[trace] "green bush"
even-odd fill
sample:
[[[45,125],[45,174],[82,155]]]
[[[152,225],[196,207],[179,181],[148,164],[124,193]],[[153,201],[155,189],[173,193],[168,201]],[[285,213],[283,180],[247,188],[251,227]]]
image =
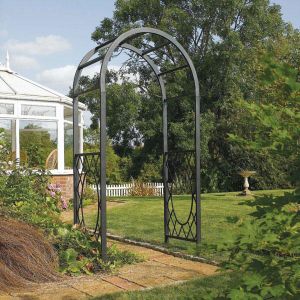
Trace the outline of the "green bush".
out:
[[[45,200],[46,196],[46,191],[47,185],[49,180],[48,175],[44,170],[39,170],[33,171],[29,169],[22,167],[17,167],[13,166],[11,170],[1,170],[1,176],[3,180],[0,187],[1,198],[3,199],[4,204],[9,205],[16,205],[18,202],[27,201],[30,199],[30,201],[36,201]]]
[[[84,189],[83,196],[83,206],[86,206],[95,203],[97,203],[98,199],[98,197],[97,193],[94,189],[87,185]]]
[[[24,167],[20,167],[12,166],[12,170],[0,170],[1,174],[0,189],[0,198],[1,212],[31,224],[36,225],[45,230],[58,226],[59,222],[59,213],[60,211],[53,199],[47,194],[47,188],[49,181],[49,177],[46,171],[40,170],[33,171]]]
[[[226,269],[242,271],[243,273],[242,282],[240,287],[228,291],[228,298],[233,299],[299,299],[300,295],[300,203],[299,196],[292,193],[288,193],[281,197],[275,198],[271,196],[267,197],[260,197],[248,204],[257,208],[253,215],[253,219],[245,221],[240,224],[240,232],[234,239],[223,246],[222,250],[230,251],[230,260],[223,265]]]
[[[42,229],[55,248],[58,252],[61,272],[69,274],[78,274],[83,273],[88,274],[104,270],[108,270],[120,266],[125,263],[132,263],[140,260],[136,256],[126,251],[119,251],[114,248],[108,248],[108,262],[104,263],[101,258],[100,243],[83,230],[74,229],[69,225],[63,224],[60,220],[61,205],[60,201],[61,197],[51,196],[49,192],[49,177],[44,170],[35,171],[21,167],[16,167],[9,171],[1,171],[0,190],[0,214],[18,219]]]
[[[83,231],[77,230],[73,230],[69,227],[61,227],[53,232],[54,242],[54,247],[58,250],[60,262],[60,272],[68,274],[80,274],[82,273],[89,274],[98,272],[102,270],[110,270],[120,266],[126,263],[133,263],[139,260],[135,255],[127,251],[120,252],[114,247],[110,247],[108,250],[108,262],[104,263],[101,257],[100,245],[98,241]]]
[[[141,181],[137,180],[132,182],[133,185],[131,189],[130,190],[130,196],[136,197],[135,196],[139,197],[150,196],[157,196],[157,191],[151,186],[149,186],[145,183]]]

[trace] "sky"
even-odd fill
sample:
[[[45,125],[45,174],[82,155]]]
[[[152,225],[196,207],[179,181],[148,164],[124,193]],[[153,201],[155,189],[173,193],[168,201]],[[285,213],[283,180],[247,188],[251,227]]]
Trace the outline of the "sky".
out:
[[[63,93],[67,93],[72,82],[76,67],[86,52],[95,46],[95,42],[91,41],[91,34],[103,18],[112,16],[114,8],[114,0],[0,0],[0,61],[4,64],[7,48],[9,51],[11,69],[22,75],[56,90]]]
[[[9,50],[11,69],[28,78],[60,92],[66,94],[71,86],[76,67],[85,53],[96,45],[91,39],[91,34],[103,18],[112,16],[114,8],[114,0],[0,0],[0,60],[3,64],[5,61],[6,50]],[[300,28],[300,19],[297,14],[300,10],[300,0],[272,0],[272,3],[276,3],[281,5],[284,20],[292,23],[296,28]],[[117,67],[119,62],[115,62]]]

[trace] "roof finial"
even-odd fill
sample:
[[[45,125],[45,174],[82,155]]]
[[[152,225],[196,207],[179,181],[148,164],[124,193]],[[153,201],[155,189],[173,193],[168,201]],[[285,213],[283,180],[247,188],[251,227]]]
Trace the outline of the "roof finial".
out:
[[[9,57],[9,53],[7,49],[6,58],[6,66],[7,70],[10,70],[10,64]]]

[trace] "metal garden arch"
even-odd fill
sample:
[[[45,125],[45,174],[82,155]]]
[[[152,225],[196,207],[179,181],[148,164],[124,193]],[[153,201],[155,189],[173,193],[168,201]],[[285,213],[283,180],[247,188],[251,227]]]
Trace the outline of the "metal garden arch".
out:
[[[199,243],[201,238],[200,229],[200,103],[199,82],[195,68],[191,59],[181,44],[168,34],[158,29],[143,27],[130,30],[113,39],[102,44],[89,51],[83,58],[78,66],[74,77],[73,88],[74,97],[73,104],[73,139],[74,161],[73,167],[74,175],[74,224],[85,226],[83,207],[83,193],[87,176],[93,178],[97,187],[98,195],[98,213],[94,233],[101,241],[101,251],[103,259],[106,259],[107,240],[106,215],[106,143],[107,139],[106,106],[106,75],[109,61],[117,48],[123,48],[132,51],[145,60],[151,68],[155,75],[160,86],[163,109],[163,151],[164,161],[163,165],[164,199],[164,226],[165,242],[168,242],[169,238],[175,238]],[[195,135],[194,149],[183,153],[168,151],[168,99],[165,86],[165,75],[175,72],[184,68],[189,68],[193,76],[195,91],[194,117]],[[79,138],[78,96],[94,89],[100,89],[100,152],[92,153],[80,153]],[[190,169],[185,174],[190,180],[192,198],[190,211],[187,220],[182,223],[177,217],[172,196],[172,186],[176,176],[176,162],[185,160]],[[175,46],[184,59],[185,64],[163,71],[155,64],[148,54],[163,48],[169,44]],[[97,62],[101,62],[99,85],[87,90],[79,90],[79,80],[83,69]],[[140,49],[129,43],[136,38],[147,34],[155,35],[166,40],[162,44],[146,49]],[[105,54],[92,59],[93,55],[105,52]]]

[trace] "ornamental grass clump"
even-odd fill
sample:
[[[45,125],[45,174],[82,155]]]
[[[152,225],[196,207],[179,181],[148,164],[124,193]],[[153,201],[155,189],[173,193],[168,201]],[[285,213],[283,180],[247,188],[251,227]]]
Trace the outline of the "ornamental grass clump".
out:
[[[0,291],[8,291],[13,288],[24,286],[29,283],[40,283],[58,280],[59,276],[55,270],[58,268],[58,259],[56,253],[51,245],[38,230],[31,226],[19,221],[11,219],[6,219],[0,218]]]

